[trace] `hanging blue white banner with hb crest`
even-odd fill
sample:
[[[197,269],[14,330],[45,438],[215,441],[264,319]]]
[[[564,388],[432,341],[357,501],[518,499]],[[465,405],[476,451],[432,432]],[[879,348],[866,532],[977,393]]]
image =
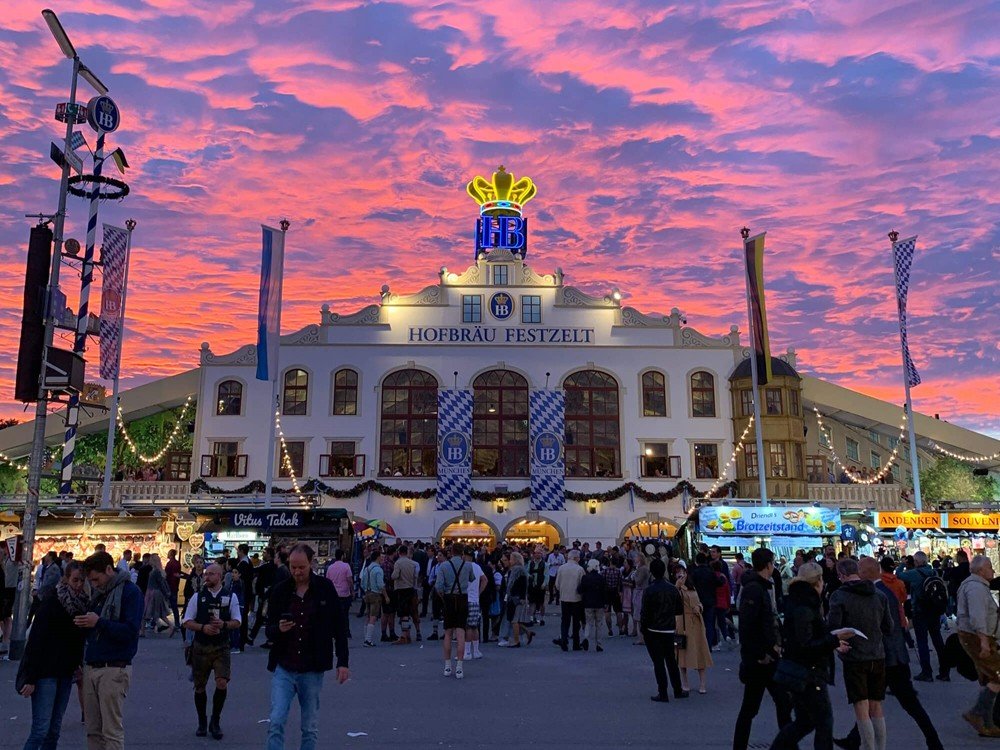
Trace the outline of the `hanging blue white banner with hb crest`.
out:
[[[472,486],[471,480],[473,393],[467,390],[438,390],[438,442],[436,510],[460,511],[470,508]]]
[[[529,394],[531,483],[531,509],[543,511],[565,510],[565,464],[563,446],[565,427],[565,393],[560,390],[534,390]]]

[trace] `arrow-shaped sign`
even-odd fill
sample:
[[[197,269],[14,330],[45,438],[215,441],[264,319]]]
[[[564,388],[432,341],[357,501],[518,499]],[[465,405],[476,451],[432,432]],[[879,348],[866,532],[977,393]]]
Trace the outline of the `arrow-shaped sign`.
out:
[[[50,157],[56,164],[62,168],[68,164],[77,174],[82,174],[83,168],[83,164],[82,159],[73,152],[65,152],[53,141],[50,146]]]

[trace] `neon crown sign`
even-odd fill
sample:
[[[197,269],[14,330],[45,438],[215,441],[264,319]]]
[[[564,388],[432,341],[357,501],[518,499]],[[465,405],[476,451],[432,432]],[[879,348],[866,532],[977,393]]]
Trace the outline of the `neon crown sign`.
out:
[[[476,254],[497,249],[503,249],[518,252],[523,258],[527,249],[527,220],[521,217],[523,206],[536,195],[537,188],[531,179],[523,176],[516,181],[513,174],[507,172],[504,166],[500,165],[489,181],[478,175],[466,185],[466,192],[480,205],[480,217],[477,221],[476,238]]]
[[[507,172],[504,166],[500,165],[489,183],[483,176],[477,176],[466,185],[467,192],[480,206],[480,215],[485,216],[520,216],[524,205],[536,195],[537,188],[529,177],[523,177],[515,182],[513,174]]]

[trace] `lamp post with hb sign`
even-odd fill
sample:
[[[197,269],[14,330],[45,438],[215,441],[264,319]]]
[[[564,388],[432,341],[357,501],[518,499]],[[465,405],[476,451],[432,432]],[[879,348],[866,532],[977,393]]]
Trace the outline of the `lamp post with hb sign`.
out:
[[[29,462],[27,495],[22,526],[22,551],[12,639],[9,648],[10,659],[19,659],[24,649],[30,600],[33,549],[37,522],[42,468],[45,457],[45,434],[49,392],[46,386],[49,350],[52,346],[55,320],[50,301],[58,296],[60,266],[62,258],[65,216],[71,164],[65,157],[62,161],[57,211],[51,218],[53,225],[53,254],[43,312],[44,327],[32,446]],[[64,55],[73,62],[69,102],[56,106],[56,119],[66,123],[63,154],[72,153],[72,139],[75,125],[84,121],[86,115],[85,108],[77,102],[78,79],[82,77],[99,95],[105,95],[109,90],[83,63],[54,12],[47,9],[42,11],[43,18]]]

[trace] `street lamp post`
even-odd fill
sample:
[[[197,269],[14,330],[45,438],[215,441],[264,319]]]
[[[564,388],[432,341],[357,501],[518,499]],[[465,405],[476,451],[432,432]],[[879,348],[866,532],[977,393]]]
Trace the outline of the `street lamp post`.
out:
[[[58,289],[64,231],[70,165],[64,160],[61,174],[57,210],[53,222],[53,238],[54,248],[45,308],[45,324],[38,398],[36,405],[32,446],[29,463],[27,496],[22,524],[22,555],[13,630],[9,653],[10,659],[19,659],[23,651],[26,638],[27,616],[30,605],[30,586],[34,540],[37,523],[41,477],[44,452],[48,394],[45,384],[49,349],[52,345],[55,321],[51,304],[53,293]],[[64,153],[71,151],[71,138],[76,121],[78,78],[83,77],[100,95],[109,91],[100,80],[84,65],[54,12],[46,8],[41,14],[64,55],[73,61],[69,104],[67,108]]]

